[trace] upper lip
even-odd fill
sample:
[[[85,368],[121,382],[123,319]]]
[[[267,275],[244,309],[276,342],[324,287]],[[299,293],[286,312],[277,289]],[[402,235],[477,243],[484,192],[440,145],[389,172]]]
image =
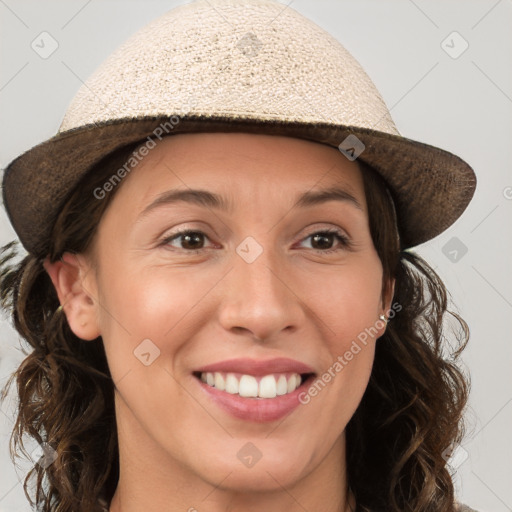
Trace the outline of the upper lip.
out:
[[[301,374],[308,373],[314,373],[314,370],[309,366],[301,362],[287,358],[277,358],[265,360],[258,360],[246,358],[237,358],[223,361],[210,364],[197,369],[196,372],[215,372],[238,373],[259,376],[275,373],[281,373],[292,372]]]

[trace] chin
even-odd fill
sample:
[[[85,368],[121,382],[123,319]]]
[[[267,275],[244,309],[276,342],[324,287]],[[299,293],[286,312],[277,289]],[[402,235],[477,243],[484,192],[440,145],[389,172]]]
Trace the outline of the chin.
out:
[[[241,468],[240,466],[232,467],[229,471],[232,473],[224,473],[227,477],[217,488],[228,490],[232,492],[248,493],[255,492],[270,492],[280,490],[284,487],[288,488],[292,486],[303,477],[299,470],[291,465],[285,465],[277,466],[270,464],[263,465],[262,460],[254,468]],[[218,485],[218,481],[214,481],[214,485]]]
[[[201,465],[197,470],[204,475],[203,478],[213,485],[226,490],[241,492],[257,492],[278,490],[285,486],[290,486],[305,476],[308,458],[299,455],[297,450],[290,449],[290,457],[286,451],[261,447],[261,456],[257,454],[255,446],[248,442],[237,443],[237,452],[234,452],[234,457],[226,457],[226,452],[211,455],[208,459],[201,458]],[[253,460],[248,459],[244,464],[244,459],[248,453],[253,453]]]

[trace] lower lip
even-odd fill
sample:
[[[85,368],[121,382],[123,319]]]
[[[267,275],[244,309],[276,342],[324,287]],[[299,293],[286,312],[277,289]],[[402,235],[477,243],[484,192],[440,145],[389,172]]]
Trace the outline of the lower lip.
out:
[[[310,375],[294,392],[268,399],[249,398],[243,397],[237,394],[232,394],[222,391],[203,382],[195,376],[194,378],[213,401],[228,413],[237,418],[248,421],[259,423],[274,421],[278,420],[289,414],[300,405],[299,395],[307,390],[315,375]]]

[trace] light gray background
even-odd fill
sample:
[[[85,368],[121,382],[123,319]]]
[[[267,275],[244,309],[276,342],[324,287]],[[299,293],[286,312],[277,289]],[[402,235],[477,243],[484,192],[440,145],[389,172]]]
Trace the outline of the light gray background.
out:
[[[459,311],[470,325],[472,337],[463,359],[472,376],[472,394],[467,415],[471,428],[462,447],[469,455],[457,468],[456,484],[460,500],[483,512],[512,511],[512,447],[508,439],[512,430],[512,349],[510,326],[512,311],[512,222],[512,22],[512,0],[471,1],[425,0],[326,0],[318,1],[294,0],[290,5],[332,33],[361,62],[383,95],[402,135],[445,148],[467,160],[477,172],[478,186],[474,199],[461,219],[445,233],[416,250],[431,263],[445,281]],[[140,27],[181,2],[166,0],[65,0],[0,0],[0,164],[2,168],[21,152],[56,133],[65,110],[79,86],[110,52]],[[28,466],[22,464],[16,473],[6,451],[13,417],[12,397],[2,405],[0,416],[0,512],[29,511],[20,482]],[[5,318],[0,325],[0,386],[22,359],[17,336]],[[54,54],[43,60],[31,47],[31,43],[45,30],[60,44]],[[0,218],[0,244],[8,242],[15,236],[2,210]],[[467,253],[452,261],[447,243],[467,246]],[[470,45],[464,53],[454,58],[464,44],[455,31]]]

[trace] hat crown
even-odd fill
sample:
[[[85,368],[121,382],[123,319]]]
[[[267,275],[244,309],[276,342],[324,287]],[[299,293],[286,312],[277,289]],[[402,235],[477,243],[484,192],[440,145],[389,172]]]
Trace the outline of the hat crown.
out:
[[[395,204],[401,247],[412,247],[432,238],[446,229],[463,213],[474,193],[477,178],[470,166],[460,158],[439,148],[403,137],[399,134],[377,89],[359,64],[334,37],[286,5],[270,0],[198,0],[171,11],[141,29],[107,59],[80,89],[68,109],[58,134],[24,153],[8,165],[3,178],[3,200],[8,215],[25,248],[35,255],[46,255],[60,208],[88,172],[93,172],[103,159],[121,149],[161,135],[207,131],[260,133],[302,138],[338,148],[349,159],[357,158],[378,172],[385,180]]]
[[[208,2],[198,1],[173,9],[145,26],[118,48],[96,71],[79,90],[67,111],[59,131],[63,132],[86,125],[139,117],[153,117],[191,115],[209,118],[226,116],[231,118],[320,123],[368,128],[392,134],[399,134],[380,94],[361,66],[337,40],[324,30],[291,8],[274,0],[209,0]]]

